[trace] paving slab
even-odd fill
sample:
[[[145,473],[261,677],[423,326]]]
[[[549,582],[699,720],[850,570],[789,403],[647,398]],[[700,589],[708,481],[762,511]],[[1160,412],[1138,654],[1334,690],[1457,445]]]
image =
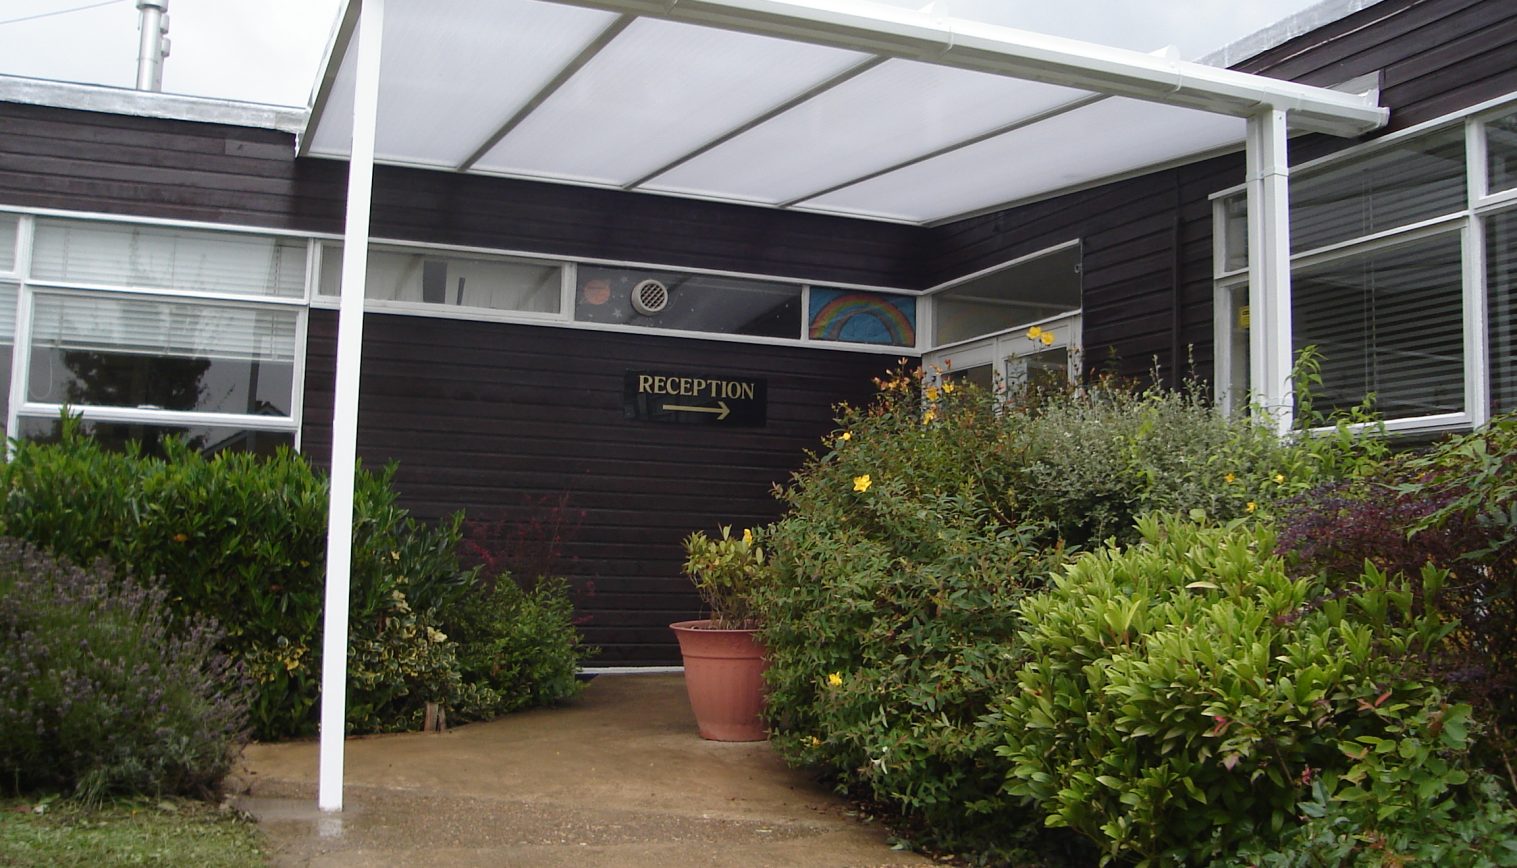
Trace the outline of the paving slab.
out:
[[[704,741],[697,734],[680,675],[599,675],[576,700],[561,708],[529,711],[436,734],[410,733],[348,739],[343,812],[323,813],[315,807],[318,750],[314,741],[250,745],[245,752],[236,805],[254,815],[269,837],[275,864],[305,866],[414,865],[613,866],[671,868],[675,866],[904,866],[932,864],[926,857],[891,849],[887,832],[802,771],[789,768],[766,742],[732,744]]]

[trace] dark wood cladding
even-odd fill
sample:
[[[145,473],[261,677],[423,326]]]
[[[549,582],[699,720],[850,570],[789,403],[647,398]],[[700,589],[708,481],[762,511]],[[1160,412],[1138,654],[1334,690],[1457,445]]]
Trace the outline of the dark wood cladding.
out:
[[[765,274],[806,280],[908,288],[918,285],[923,232],[913,227],[590,188],[383,166],[376,168],[372,231],[375,237],[469,245],[574,258],[595,258]],[[280,132],[0,103],[0,200],[9,205],[80,210],[340,234],[346,187],[346,163],[294,158],[294,137]]]
[[[1211,193],[1244,182],[1242,153],[1200,162],[1013,209],[933,228],[925,272],[930,285],[1076,238],[1083,242],[1084,341],[1087,368],[1112,368],[1126,376],[1144,378],[1156,365],[1166,382],[1189,369],[1209,380],[1213,362]],[[1380,136],[1517,90],[1517,3],[1488,0],[1385,0],[1237,65],[1243,71],[1326,86],[1382,70],[1382,103],[1392,109],[1390,124]],[[1311,136],[1291,140],[1292,162],[1315,158],[1363,141]]]
[[[655,664],[679,662],[667,623],[702,616],[698,600],[680,571],[683,536],[728,523],[738,529],[773,520],[780,510],[770,487],[785,480],[831,428],[835,401],[868,401],[874,378],[895,362],[892,356],[675,338],[664,336],[377,314],[366,317],[360,408],[359,453],[367,465],[398,461],[397,487],[414,513],[431,519],[463,508],[486,537],[491,523],[507,521],[514,530],[493,535],[496,551],[536,559],[542,536],[564,536],[557,568],[572,578],[586,638],[605,649],[600,664]],[[762,428],[664,424],[626,419],[623,412],[624,373],[651,369],[768,380],[768,424]],[[310,318],[303,443],[304,453],[323,463],[329,457],[336,315],[319,309]]]

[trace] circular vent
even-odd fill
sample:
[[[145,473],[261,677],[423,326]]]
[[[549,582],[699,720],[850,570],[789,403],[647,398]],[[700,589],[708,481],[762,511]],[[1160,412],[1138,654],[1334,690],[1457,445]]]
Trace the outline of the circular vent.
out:
[[[669,301],[669,289],[662,283],[653,279],[647,279],[637,284],[633,289],[631,295],[631,304],[636,312],[645,316],[658,314],[666,308]]]

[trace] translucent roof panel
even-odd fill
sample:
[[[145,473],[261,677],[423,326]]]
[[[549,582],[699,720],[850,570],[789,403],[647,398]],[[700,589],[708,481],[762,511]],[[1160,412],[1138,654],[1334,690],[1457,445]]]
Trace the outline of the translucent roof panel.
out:
[[[1245,132],[1244,119],[1124,98],[1110,98],[795,205],[797,209],[912,222],[928,222],[994,207],[1242,143]]]
[[[822,191],[836,185],[949,146],[1088,95],[1079,90],[905,60],[890,60],[649,181],[644,188],[666,192],[727,196],[776,204]]]
[[[385,20],[376,145],[377,159],[448,166],[462,163],[619,16],[611,13],[533,0],[432,0],[419,4],[389,4]],[[346,154],[350,139],[355,45],[346,54],[311,151],[318,153]]]
[[[653,19],[638,19],[591,60],[474,166],[481,171],[546,176],[617,185],[629,184],[869,58],[868,54]]]

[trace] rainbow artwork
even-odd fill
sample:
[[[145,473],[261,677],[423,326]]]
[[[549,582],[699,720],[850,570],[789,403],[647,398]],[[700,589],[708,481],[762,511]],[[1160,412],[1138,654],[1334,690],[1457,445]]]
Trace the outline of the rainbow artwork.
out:
[[[810,293],[809,312],[809,335],[811,339],[914,347],[916,323],[916,298],[908,296],[897,296],[866,292],[813,288]]]

